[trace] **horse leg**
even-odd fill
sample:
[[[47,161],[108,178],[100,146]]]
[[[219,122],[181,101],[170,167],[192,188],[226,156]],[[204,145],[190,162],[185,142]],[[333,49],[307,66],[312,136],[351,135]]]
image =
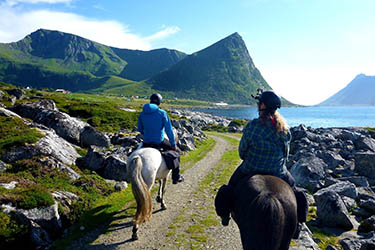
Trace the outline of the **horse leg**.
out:
[[[165,190],[167,180],[165,177],[161,182],[160,188],[161,190],[161,199],[160,204],[161,202],[161,208],[162,210],[166,210],[167,208],[164,202],[164,198]]]
[[[134,224],[133,226],[132,233],[132,240],[138,240],[138,235],[137,234],[138,228],[138,224]]]
[[[162,183],[161,179],[160,181],[159,179],[159,183],[158,196],[157,194],[156,201],[159,203],[161,203],[162,199],[161,189]]]

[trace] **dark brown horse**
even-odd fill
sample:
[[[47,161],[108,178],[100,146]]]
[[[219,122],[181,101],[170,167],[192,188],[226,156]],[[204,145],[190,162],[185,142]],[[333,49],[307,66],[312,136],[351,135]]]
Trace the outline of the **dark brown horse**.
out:
[[[291,187],[284,181],[277,177],[266,175],[254,175],[256,176],[242,178],[235,187],[231,187],[224,185],[220,188],[216,196],[215,201],[216,212],[222,219],[223,225],[228,225],[229,215],[230,214],[239,227],[243,249],[246,250],[287,250],[297,227],[297,205],[295,196]]]

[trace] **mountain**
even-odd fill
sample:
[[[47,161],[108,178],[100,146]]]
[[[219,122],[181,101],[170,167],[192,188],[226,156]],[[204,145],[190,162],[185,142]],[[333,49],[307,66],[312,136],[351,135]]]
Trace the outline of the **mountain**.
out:
[[[39,29],[17,42],[0,44],[0,81],[20,86],[28,86],[36,88],[49,88],[56,89],[61,88],[75,92],[86,92],[99,94],[132,95],[139,95],[144,96],[158,90],[166,97],[172,97],[187,98],[208,101],[242,104],[252,104],[256,101],[250,96],[259,88],[271,89],[255,66],[243,40],[237,32],[198,52],[188,55],[182,52],[165,48],[146,51],[123,49],[108,46],[71,34],[43,29]],[[284,104],[289,102],[283,100]]]
[[[0,44],[0,80],[11,83],[24,86],[31,86],[41,88],[65,88],[69,90],[76,91],[91,89],[99,87],[111,76],[119,76],[126,79],[138,81],[148,78],[184,58],[187,54],[174,50],[164,49],[160,49],[148,51],[140,51],[114,48],[100,44],[78,36],[62,32],[41,29],[34,32],[17,42],[5,44]]]
[[[154,76],[147,81],[154,89],[173,92],[177,97],[190,98],[217,102],[222,101],[230,103],[241,103],[246,104],[255,103],[250,94],[256,93],[256,88],[271,89],[257,68],[256,68],[243,40],[237,32],[204,49],[186,57],[168,69]]]
[[[335,106],[356,105],[375,105],[375,76],[367,76],[363,74],[359,74],[344,88],[326,100],[319,104],[323,106]]]

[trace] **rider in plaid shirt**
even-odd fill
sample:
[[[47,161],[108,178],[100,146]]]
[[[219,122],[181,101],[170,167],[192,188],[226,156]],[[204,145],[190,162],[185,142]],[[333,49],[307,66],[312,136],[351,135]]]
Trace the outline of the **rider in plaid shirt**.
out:
[[[281,99],[272,91],[264,91],[255,99],[258,99],[258,106],[259,118],[250,121],[246,126],[243,132],[239,147],[239,155],[243,161],[233,174],[228,184],[221,187],[219,192],[226,193],[230,196],[233,195],[233,189],[242,178],[249,177],[258,174],[272,175],[280,178],[287,182],[292,188],[295,194],[297,202],[298,225],[298,229],[295,233],[294,238],[298,238],[302,223],[306,221],[308,205],[304,192],[295,186],[295,181],[293,177],[286,168],[286,163],[289,152],[289,144],[291,140],[291,135],[286,123],[276,110],[281,107]],[[221,215],[223,225],[228,225],[230,216],[228,210],[228,215]]]
[[[272,120],[268,120],[264,121],[260,119],[255,119],[248,123],[243,132],[239,147],[239,154],[243,161],[240,167],[242,172],[248,174],[254,173],[275,175],[281,178],[284,176],[287,170],[285,165],[289,150],[289,143],[291,139],[291,135],[289,131],[283,132],[278,135],[275,127],[272,123]]]
[[[281,178],[287,182],[290,186],[294,187],[294,179],[286,168],[286,163],[289,152],[289,144],[291,140],[291,134],[285,122],[276,110],[282,105],[279,97],[271,91],[265,91],[260,95],[258,104],[259,118],[251,121],[247,124],[243,132],[239,147],[239,155],[243,161],[230,179],[229,185],[235,186],[240,179],[245,176],[259,174],[264,174],[273,175]]]

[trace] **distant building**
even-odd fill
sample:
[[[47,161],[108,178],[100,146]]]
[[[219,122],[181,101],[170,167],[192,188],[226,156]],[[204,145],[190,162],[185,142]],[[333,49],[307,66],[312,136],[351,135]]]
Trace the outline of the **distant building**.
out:
[[[218,102],[220,103],[215,103],[215,105],[220,106],[226,106],[229,104],[222,102]]]
[[[72,92],[62,89],[56,89],[55,92],[64,93],[65,94],[70,93]]]

